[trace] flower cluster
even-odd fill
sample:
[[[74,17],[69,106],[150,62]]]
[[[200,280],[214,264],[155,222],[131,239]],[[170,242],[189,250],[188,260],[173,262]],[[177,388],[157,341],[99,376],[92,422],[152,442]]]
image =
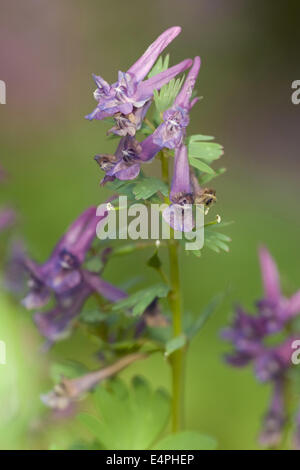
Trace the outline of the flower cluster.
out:
[[[27,309],[40,309],[50,302],[51,293],[55,299],[55,304],[54,308],[44,313],[36,313],[34,317],[36,325],[43,336],[51,343],[66,336],[69,332],[74,320],[79,314],[86,300],[93,294],[98,294],[113,303],[127,296],[124,292],[105,281],[99,276],[100,272],[89,271],[82,266],[96,234],[97,225],[106,217],[107,213],[101,218],[96,216],[96,207],[91,207],[81,214],[73,223],[55,247],[49,259],[43,264],[38,264],[27,257],[23,258],[23,265],[30,277],[29,282],[30,290],[22,302]],[[101,256],[105,264],[106,257]]]
[[[226,329],[222,333],[223,338],[231,342],[234,347],[234,352],[227,355],[226,360],[231,366],[242,367],[253,363],[256,377],[261,382],[270,382],[274,388],[269,409],[264,419],[260,440],[261,444],[268,447],[278,446],[282,439],[282,434],[287,418],[285,402],[285,387],[292,364],[293,343],[296,339],[300,339],[300,334],[293,333],[292,322],[300,313],[300,291],[296,292],[291,298],[285,298],[281,292],[278,270],[275,263],[267,249],[263,247],[260,251],[260,260],[264,290],[264,298],[257,302],[258,314],[254,316],[247,313],[242,309],[238,307],[232,326]],[[275,333],[285,334],[285,338],[278,344],[271,346],[267,344],[268,337]],[[300,413],[296,421],[295,447],[300,448],[299,436],[300,432],[299,424]]]
[[[191,175],[187,149],[185,141],[187,127],[190,121],[189,112],[199,99],[192,95],[201,64],[200,57],[195,57],[194,60],[188,59],[147,79],[142,81],[149,72],[159,55],[165,48],[180,32],[180,27],[173,27],[164,32],[147,50],[143,56],[124,74],[119,72],[119,81],[110,86],[100,77],[94,77],[98,87],[94,94],[95,98],[98,102],[97,108],[87,118],[101,120],[109,116],[113,116],[116,124],[109,132],[122,136],[114,154],[99,154],[94,157],[105,175],[100,184],[114,181],[116,178],[123,181],[136,179],[139,174],[143,163],[148,163],[153,160],[156,155],[164,149],[175,150],[174,170],[170,194],[170,205],[163,215],[165,220],[176,230],[191,232],[193,225],[193,218],[188,216],[192,204],[196,203],[208,205],[215,201],[215,190],[201,189],[195,174]],[[191,68],[171,107],[165,110],[161,117],[162,122],[155,127],[152,133],[141,141],[137,140],[136,133],[140,128],[148,110],[154,93],[187,68]],[[188,205],[185,218],[183,216],[183,208]],[[211,197],[202,197],[207,193]]]
[[[134,135],[136,130],[140,127],[147,106],[153,95],[153,90],[158,90],[177,75],[187,69],[191,64],[191,60],[187,59],[176,65],[152,77],[145,80],[144,79],[150,71],[159,56],[168,45],[181,31],[181,27],[171,27],[163,33],[153,42],[142,56],[125,72],[119,72],[118,77],[118,81],[110,86],[102,77],[94,75],[93,77],[97,86],[94,96],[98,104],[94,111],[86,117],[89,119],[94,119],[101,120],[105,118],[113,116],[116,121],[116,127],[111,131],[119,135]]]

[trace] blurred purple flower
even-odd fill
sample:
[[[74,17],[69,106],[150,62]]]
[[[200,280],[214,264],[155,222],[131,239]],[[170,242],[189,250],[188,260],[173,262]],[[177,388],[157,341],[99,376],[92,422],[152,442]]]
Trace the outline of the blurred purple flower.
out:
[[[126,116],[134,124],[135,119],[140,120],[136,114],[138,109],[144,106],[153,97],[153,90],[159,89],[177,75],[191,66],[192,61],[187,59],[176,65],[146,80],[143,80],[149,72],[160,54],[168,45],[181,31],[181,27],[172,27],[167,30],[158,37],[150,46],[139,60],[125,73],[119,72],[118,77],[118,81],[110,85],[100,76],[93,76],[97,86],[94,96],[98,103],[96,109],[90,114],[86,118],[90,120],[94,119],[101,120],[107,117],[117,115],[117,119],[120,119],[119,113]],[[134,130],[133,126],[121,125],[122,132],[125,133],[128,129],[132,135]],[[117,120],[117,127],[119,126]],[[118,132],[119,135],[123,135]]]
[[[164,122],[158,127],[154,133],[154,142],[162,147],[166,147],[170,149],[173,149],[182,145],[185,135],[185,130],[189,123],[189,112],[199,98],[195,98],[191,100],[193,90],[199,71],[201,62],[199,57],[195,57],[193,64],[183,85],[181,90],[177,96],[172,107],[164,112],[163,118]]]
[[[231,342],[234,348],[233,352],[224,357],[231,366],[240,367],[253,363],[256,377],[261,382],[269,382],[273,384],[273,396],[269,410],[264,419],[263,428],[260,438],[261,444],[268,447],[273,447],[281,443],[281,436],[285,421],[285,413],[283,395],[283,387],[292,363],[293,342],[299,339],[300,335],[290,334],[287,329],[288,337],[275,346],[269,346],[264,340],[274,332],[283,331],[287,323],[296,316],[300,309],[300,290],[289,299],[283,297],[280,288],[279,276],[277,268],[270,254],[266,248],[260,248],[259,253],[264,289],[264,299],[258,302],[258,315],[254,316],[246,313],[240,308],[237,309],[233,324],[222,332],[222,337],[226,340]]]
[[[292,343],[300,337],[292,336],[286,340],[282,343],[274,347],[262,347],[258,354],[253,355],[254,361],[254,366],[256,375],[259,381],[263,382],[276,381],[286,373],[291,366]]]
[[[263,428],[261,432],[259,440],[261,445],[264,447],[274,447],[281,443],[282,436],[283,430],[285,423],[286,419],[284,405],[284,382],[280,379],[275,382],[271,401],[269,409],[264,418],[263,423]]]
[[[31,289],[23,301],[23,305],[28,309],[38,309],[47,304],[50,299],[51,293],[55,294],[56,304],[53,310],[35,315],[35,321],[41,333],[51,341],[59,340],[68,333],[73,319],[78,315],[86,299],[93,293],[97,293],[112,302],[122,299],[127,295],[122,291],[101,279],[98,273],[89,271],[81,267],[86,255],[96,235],[96,228],[99,222],[106,217],[107,213],[100,217],[96,217],[96,207],[91,207],[78,217],[58,243],[47,262],[40,265],[26,257],[23,261],[24,267],[30,275],[29,285]]]
[[[56,410],[67,410],[87,392],[91,390],[104,380],[113,376],[136,361],[147,358],[147,353],[142,353],[138,352],[130,354],[119,359],[115,362],[99,370],[87,373],[87,374],[72,379],[62,378],[61,382],[55,386],[53,390],[41,396],[41,399],[44,404],[49,407]]]
[[[295,293],[289,300],[281,294],[279,275],[277,267],[273,259],[268,251],[265,247],[261,247],[259,251],[260,262],[264,289],[264,298],[257,303],[260,316],[266,319],[266,328],[269,333],[280,331],[284,325],[300,313],[300,290]]]

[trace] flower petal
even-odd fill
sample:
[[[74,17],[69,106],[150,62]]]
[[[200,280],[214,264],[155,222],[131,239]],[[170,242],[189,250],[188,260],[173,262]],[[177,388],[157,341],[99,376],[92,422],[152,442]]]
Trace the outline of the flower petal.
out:
[[[183,194],[191,194],[190,176],[190,172],[188,159],[187,148],[184,144],[181,147],[175,150],[175,154],[174,169],[171,187],[170,194],[170,199],[173,200],[174,196],[180,193]]]
[[[183,85],[174,102],[174,105],[182,107],[188,110],[195,104],[194,99],[192,104],[190,104],[190,101],[195,84],[199,71],[201,63],[200,57],[198,55],[194,60],[193,64]]]
[[[278,270],[276,265],[268,250],[264,247],[259,248],[259,255],[263,282],[265,297],[270,300],[278,301],[281,297],[280,282]]]
[[[129,68],[128,73],[133,74],[137,81],[141,81],[149,72],[156,61],[158,57],[162,52],[168,45],[181,31],[180,27],[175,26],[168,29],[164,32],[150,45],[142,56]]]
[[[100,278],[98,274],[92,273],[86,270],[83,271],[84,278],[87,283],[92,289],[111,302],[115,302],[119,300],[123,299],[128,296],[125,292],[114,286]]]
[[[145,100],[151,97],[155,89],[158,90],[176,76],[184,71],[192,65],[192,59],[187,59],[174,66],[146,80],[140,83],[138,87],[135,96],[135,100],[140,101]]]
[[[287,301],[287,310],[286,314],[288,317],[292,317],[300,313],[300,290],[299,290],[288,300]]]
[[[162,214],[164,219],[175,231],[186,232],[191,232],[194,226],[194,222],[192,210],[192,206],[187,204],[184,206],[176,204],[172,204],[165,209]]]

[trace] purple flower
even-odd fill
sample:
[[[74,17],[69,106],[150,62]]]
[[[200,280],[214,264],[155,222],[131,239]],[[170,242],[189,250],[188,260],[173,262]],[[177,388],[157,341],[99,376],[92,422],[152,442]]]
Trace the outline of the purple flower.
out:
[[[135,179],[139,174],[142,163],[148,162],[154,158],[155,156],[161,149],[160,147],[153,143],[153,134],[139,143],[135,138],[128,135],[122,138],[121,139],[114,155],[108,154],[100,154],[95,156],[95,160],[106,174],[104,178],[100,183],[104,185],[107,181],[111,181],[117,178],[120,180],[128,180]]]
[[[270,405],[269,409],[263,420],[263,427],[262,431],[260,435],[260,444],[265,447],[274,447],[281,443],[284,426],[286,421],[284,406],[284,385],[283,381],[279,379],[274,384],[273,394]]]
[[[264,299],[258,303],[258,315],[250,315],[238,308],[232,325],[221,333],[223,338],[232,343],[234,351],[226,356],[227,361],[231,366],[241,367],[253,363],[255,374],[260,382],[270,382],[273,386],[273,396],[269,410],[265,416],[260,441],[263,446],[274,447],[280,443],[283,428],[285,424],[285,408],[283,398],[283,387],[289,378],[288,374],[292,364],[293,343],[300,338],[292,334],[274,346],[269,346],[265,340],[272,332],[283,330],[285,325],[299,312],[299,290],[290,300],[283,297],[281,293],[278,270],[272,258],[266,248],[261,248],[259,252],[264,289]],[[295,439],[298,439],[296,431]]]
[[[170,193],[169,198],[170,196],[171,205],[163,211],[163,216],[166,221],[174,230],[181,231],[190,232],[194,225],[192,214],[192,205],[194,201],[190,179],[190,172],[188,160],[187,149],[185,145],[182,145],[178,148],[176,148],[175,153],[174,169]]]
[[[93,76],[97,86],[94,96],[98,103],[96,109],[86,117],[90,120],[94,119],[101,120],[107,117],[117,115],[117,119],[121,117],[117,114],[126,115],[131,122],[134,122],[137,110],[142,107],[152,98],[154,89],[159,89],[177,75],[191,66],[192,61],[187,59],[176,65],[146,80],[143,80],[149,72],[160,54],[167,46],[181,31],[181,27],[172,27],[167,30],[158,37],[150,46],[139,60],[125,73],[119,72],[118,77],[118,81],[110,85],[100,76]],[[128,127],[127,125],[122,127],[123,133]],[[130,132],[133,133],[132,126],[129,126]]]
[[[198,98],[191,100],[193,90],[199,71],[201,62],[199,57],[195,57],[193,64],[179,94],[177,96],[172,107],[164,112],[163,118],[164,122],[158,127],[154,133],[154,142],[162,147],[166,147],[170,149],[176,148],[182,145],[185,135],[185,130],[189,123],[189,112],[193,106],[198,100]]]
[[[260,316],[266,319],[266,326],[269,333],[280,331],[284,325],[300,313],[300,290],[295,293],[289,300],[281,294],[279,275],[275,262],[266,248],[261,247],[259,251],[260,262],[264,289],[264,298],[257,303]]]
[[[247,314],[238,306],[233,323],[231,326],[222,331],[222,338],[233,343],[235,349],[234,352],[225,356],[226,361],[230,364],[237,367],[242,367],[248,364],[264,350],[262,340],[265,334],[265,330],[263,322],[256,317]]]
[[[75,290],[62,294],[56,297],[56,304],[53,309],[44,313],[36,313],[34,316],[34,320],[37,327],[42,336],[52,343],[53,342],[63,339],[69,335],[73,320],[78,316],[86,300],[93,292],[92,288],[86,283],[82,282]]]
[[[69,331],[73,321],[80,312],[85,300],[93,293],[97,293],[112,302],[125,298],[125,293],[100,278],[99,273],[91,272],[81,267],[85,257],[96,235],[96,228],[99,222],[106,217],[107,213],[100,217],[96,217],[96,207],[91,207],[78,217],[55,247],[48,261],[41,266],[28,258],[24,258],[23,263],[25,268],[30,275],[30,291],[23,301],[23,305],[28,309],[38,309],[47,304],[52,292],[55,296],[56,302],[54,309],[44,313],[36,313],[35,321],[42,335],[52,342],[65,336]]]
[[[147,112],[151,104],[150,100],[145,103],[142,107],[134,109],[134,111],[128,115],[125,115],[119,112],[114,115],[115,125],[108,131],[108,135],[112,133],[123,137],[127,135],[132,136],[136,135],[136,131],[140,129]]]
[[[61,382],[55,386],[53,390],[41,396],[41,399],[44,404],[49,407],[56,410],[63,410],[68,409],[86,393],[94,388],[104,380],[113,376],[136,361],[147,358],[147,353],[141,353],[137,352],[123,357],[112,364],[100,369],[72,379],[63,378]]]
[[[257,377],[259,381],[264,382],[275,381],[281,377],[291,367],[292,344],[294,340],[299,338],[292,336],[280,344],[275,347],[269,348],[265,346],[261,350],[254,358],[255,359],[254,363],[255,371]]]
[[[180,231],[189,232],[194,228],[193,211],[192,204],[202,204],[206,207],[209,207],[212,203],[216,201],[216,194],[215,190],[206,188],[201,188],[195,174],[189,165],[187,148],[184,144],[175,149],[174,170],[172,180],[171,188],[169,197],[171,202],[170,206],[163,211],[163,216],[166,222],[175,230]]]

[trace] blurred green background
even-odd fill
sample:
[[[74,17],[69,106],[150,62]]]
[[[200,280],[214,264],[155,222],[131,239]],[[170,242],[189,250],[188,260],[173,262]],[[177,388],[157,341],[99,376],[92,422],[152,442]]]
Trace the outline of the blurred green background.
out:
[[[113,150],[115,143],[105,140],[106,124],[85,121],[83,116],[94,108],[92,72],[101,75],[109,82],[114,82],[118,70],[126,70],[163,29],[179,24],[184,30],[169,48],[172,65],[186,57],[202,56],[202,65],[197,89],[203,99],[193,111],[189,132],[213,135],[225,146],[225,153],[218,165],[227,167],[228,172],[214,182],[219,202],[211,211],[210,218],[219,213],[223,220],[236,222],[223,231],[232,237],[231,253],[218,255],[206,250],[201,258],[183,256],[181,262],[185,310],[198,314],[215,294],[226,289],[229,293],[222,305],[199,334],[189,350],[186,369],[186,427],[216,436],[221,449],[256,449],[261,417],[268,403],[269,389],[257,383],[250,370],[232,370],[223,363],[222,355],[229,347],[219,339],[219,331],[229,320],[234,302],[240,302],[250,309],[262,293],[257,256],[258,243],[266,243],[278,262],[286,291],[291,291],[300,286],[299,249],[300,228],[299,217],[299,180],[300,108],[291,103],[291,82],[300,78],[299,61],[299,2],[240,0],[155,0],[151,2],[94,0],[1,0],[0,31],[0,78],[7,84],[7,105],[0,105],[0,161],[10,174],[10,181],[1,188],[0,202],[11,202],[20,214],[20,231],[35,259],[44,260],[67,225],[88,205],[101,203],[109,192],[99,187],[100,172],[93,159],[94,154]],[[84,434],[81,426],[75,419],[56,422],[50,419],[39,399],[39,394],[50,389],[49,362],[63,358],[81,360],[94,367],[97,362],[91,357],[96,347],[79,331],[72,338],[57,344],[45,358],[38,352],[42,341],[36,332],[29,314],[2,293],[0,297],[0,338],[7,342],[7,366],[0,365],[0,448],[48,448],[52,445],[63,447]],[[106,273],[109,280],[121,285],[130,276],[142,276],[142,286],[156,277],[144,263],[150,253],[139,253],[134,264],[126,257],[112,263]],[[135,373],[145,373],[154,386],[170,386],[169,367],[157,356],[131,368],[121,375],[129,378]]]

